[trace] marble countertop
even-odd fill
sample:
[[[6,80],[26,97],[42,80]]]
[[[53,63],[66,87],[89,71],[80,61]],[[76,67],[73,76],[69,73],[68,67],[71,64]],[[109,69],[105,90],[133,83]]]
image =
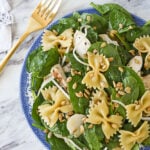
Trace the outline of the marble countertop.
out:
[[[36,137],[28,125],[22,110],[21,105],[19,94],[19,86],[21,70],[24,59],[29,47],[30,47],[33,42],[35,38],[40,32],[37,32],[28,37],[26,40],[17,51],[13,56],[9,62],[4,72],[0,76],[0,150],[44,150],[46,149]],[[25,29],[27,24],[28,19],[32,11],[40,0],[8,0],[12,8],[11,12],[16,20],[12,26],[13,42],[14,44],[18,38],[19,38]],[[125,7],[129,11],[134,14],[146,20],[150,20],[150,9],[149,11],[150,4],[150,0],[100,0],[92,0],[93,2],[98,3],[114,2],[119,4]],[[60,10],[58,14],[55,19],[57,19],[70,12],[81,9],[89,7],[90,0],[63,0]],[[4,57],[7,51],[0,51],[0,60]]]

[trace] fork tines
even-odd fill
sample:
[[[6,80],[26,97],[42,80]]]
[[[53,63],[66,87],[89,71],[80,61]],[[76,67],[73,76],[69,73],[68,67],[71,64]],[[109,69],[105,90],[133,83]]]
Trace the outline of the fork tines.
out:
[[[56,14],[57,11],[60,5],[62,0],[42,0],[39,4],[36,9],[36,13],[42,17],[46,18],[44,19],[49,19],[50,16],[50,19],[52,15]]]

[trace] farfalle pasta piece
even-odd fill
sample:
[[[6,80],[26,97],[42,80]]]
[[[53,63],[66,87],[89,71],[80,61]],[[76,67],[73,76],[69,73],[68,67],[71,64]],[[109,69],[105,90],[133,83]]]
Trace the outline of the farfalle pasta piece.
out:
[[[96,104],[98,105],[95,105],[89,110],[89,114],[87,120],[86,118],[86,122],[93,124],[101,124],[102,126],[102,128],[103,132],[107,139],[111,139],[109,138],[114,135],[118,130],[119,132],[119,129],[122,125],[122,118],[123,120],[122,116],[116,115],[110,115],[109,117],[109,110],[108,106],[105,101],[101,101],[103,102]]]
[[[72,45],[73,37],[73,31],[70,27],[70,29],[66,29],[64,32],[57,36],[56,33],[48,30],[45,31],[42,37],[42,42],[43,50],[46,51],[51,49],[52,48],[60,46],[58,47],[62,48],[66,48],[71,46]]]
[[[101,54],[100,56],[98,53],[96,54],[89,52],[88,53],[88,61],[89,65],[94,69],[92,70],[98,70],[96,71],[104,72],[108,70],[109,66],[109,62],[107,58]]]
[[[148,122],[145,121],[141,126],[141,127],[134,132],[127,131],[123,130],[120,130],[120,135],[121,133],[120,138],[120,144],[124,150],[131,150],[135,144],[136,143],[140,144],[141,143],[146,139],[149,137],[149,127],[150,129]]]
[[[139,104],[130,104],[126,106],[127,118],[132,123],[135,128],[141,119],[143,114],[144,113],[142,112],[147,113],[149,112],[150,115],[150,111],[147,111],[150,109],[150,91],[146,91],[139,102]]]
[[[93,88],[92,87],[96,89],[96,88],[100,89],[103,88],[101,89],[108,87],[108,85],[107,81],[105,77],[102,73],[91,71],[89,71],[84,77],[82,81],[83,84],[87,84],[85,85],[89,88]]]
[[[73,111],[73,108],[71,104],[70,103],[69,99],[67,99],[63,93],[59,90],[58,89],[54,97],[53,98],[54,103],[53,105],[47,104],[43,104],[38,107],[39,114],[45,123],[51,127],[53,127],[59,118],[59,115],[62,113],[67,113]]]
[[[145,58],[145,61],[144,66],[146,70],[150,69],[150,51]]]
[[[41,90],[42,95],[45,100],[53,100],[57,91],[57,87],[53,86],[54,87],[49,86],[49,87]]]
[[[107,103],[108,99],[108,95],[107,94],[104,90],[100,89],[101,90],[98,90],[93,94],[91,104],[92,102],[92,105],[98,104],[100,101],[100,104],[103,100],[104,101]]]
[[[150,38],[148,34],[147,36],[139,37],[141,38],[136,38],[135,43],[134,41],[133,45],[139,52],[144,53],[150,52]]]
[[[136,39],[133,45],[136,49],[138,49],[139,52],[143,53],[147,53],[147,56],[145,58],[144,68],[147,70],[150,69],[150,37],[148,34],[147,36],[139,37],[141,38],[136,38]]]
[[[105,72],[109,67],[109,63],[108,59],[103,56],[104,55],[95,54],[88,52],[88,62],[90,66],[94,70],[92,70],[88,72],[87,72],[82,81],[83,84],[86,84],[87,87],[91,88],[91,87],[100,89],[107,88],[108,86],[107,80],[106,80],[105,76],[101,73],[99,72]]]

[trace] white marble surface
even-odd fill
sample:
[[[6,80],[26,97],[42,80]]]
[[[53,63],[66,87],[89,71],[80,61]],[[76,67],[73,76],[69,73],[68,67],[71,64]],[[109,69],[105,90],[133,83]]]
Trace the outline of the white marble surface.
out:
[[[20,99],[19,94],[19,87],[20,75],[23,62],[28,49],[33,42],[34,38],[40,33],[35,33],[28,38],[22,45],[11,59],[4,72],[0,76],[0,150],[45,150],[45,148],[36,137],[31,130],[27,123],[21,107]],[[12,8],[11,12],[14,16],[15,22],[12,27],[13,29],[13,43],[19,38],[25,29],[27,22],[28,18],[30,15],[34,7],[35,7],[39,0],[8,0]],[[129,11],[145,19],[146,20],[150,20],[150,0],[129,0],[131,1],[125,0],[93,0],[93,2],[99,3],[114,2],[120,4],[125,7]],[[61,7],[56,19],[61,17],[66,14],[73,11],[89,7],[90,0],[63,0]],[[0,51],[0,59],[2,59],[8,50],[4,51]]]

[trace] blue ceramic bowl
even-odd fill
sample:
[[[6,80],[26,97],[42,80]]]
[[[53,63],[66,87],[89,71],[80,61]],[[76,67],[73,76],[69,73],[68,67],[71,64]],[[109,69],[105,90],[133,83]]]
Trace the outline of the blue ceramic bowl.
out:
[[[28,123],[32,130],[38,138],[43,144],[46,148],[50,150],[51,149],[49,144],[46,142],[45,138],[45,134],[40,130],[32,126],[33,120],[31,116],[31,106],[29,102],[29,97],[27,93],[29,85],[28,78],[28,74],[26,70],[26,61],[29,54],[34,50],[40,46],[41,42],[42,33],[34,42],[32,46],[30,48],[23,64],[22,73],[21,71],[20,88],[20,94],[21,102],[23,110],[24,113]],[[77,11],[80,13],[94,13],[98,14],[98,13],[95,9],[91,8],[88,8],[88,9]],[[141,26],[142,25],[146,22],[142,19],[134,15],[133,16],[133,17],[136,23]],[[56,21],[54,22],[47,27],[50,28],[55,24],[57,24],[58,21]],[[68,14],[69,15],[64,16],[64,18],[68,17],[72,15],[72,13]],[[144,148],[144,150],[150,150],[150,148]]]

